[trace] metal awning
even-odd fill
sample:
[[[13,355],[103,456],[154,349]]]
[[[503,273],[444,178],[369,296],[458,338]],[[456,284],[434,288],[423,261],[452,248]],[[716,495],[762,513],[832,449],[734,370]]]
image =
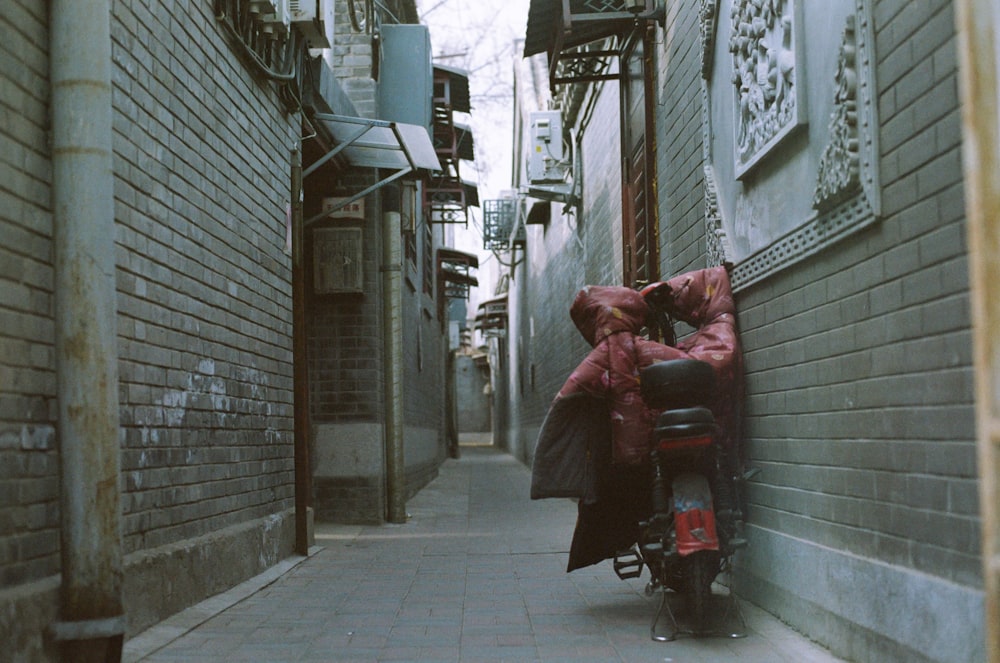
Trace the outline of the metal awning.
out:
[[[486,335],[503,335],[507,325],[508,309],[508,299],[507,294],[484,302],[479,305],[477,314],[474,325]]]
[[[303,178],[307,177],[328,161],[339,154],[352,166],[395,171],[362,191],[340,201],[335,208],[326,210],[307,220],[306,224],[316,221],[395,180],[416,170],[441,171],[441,166],[427,130],[421,126],[396,122],[320,113],[315,113],[312,119],[321,123],[333,137],[336,146],[303,171]]]
[[[456,123],[454,124],[457,141],[457,148],[456,150],[458,158],[467,161],[474,161],[475,157],[473,133],[470,127],[463,124]]]
[[[477,269],[479,264],[478,259],[475,255],[465,253],[449,247],[439,247],[437,251],[438,273],[441,280],[445,296],[449,298],[459,298],[463,299],[468,297],[470,287],[478,287],[478,279],[469,273],[471,269]]]

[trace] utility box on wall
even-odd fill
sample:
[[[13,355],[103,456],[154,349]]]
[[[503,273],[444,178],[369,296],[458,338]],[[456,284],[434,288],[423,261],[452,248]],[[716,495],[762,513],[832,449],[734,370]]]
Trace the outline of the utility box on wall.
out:
[[[312,238],[313,252],[313,287],[315,294],[355,294],[363,292],[363,261],[362,228],[358,227],[336,227],[314,229]]]
[[[528,178],[531,183],[547,183],[562,182],[565,178],[567,170],[563,155],[562,121],[560,111],[535,111],[530,114],[530,124],[528,166]]]
[[[382,58],[378,83],[378,106],[380,119],[416,125],[426,128],[431,136],[433,87],[433,77],[431,45],[429,31],[425,25],[382,25],[381,30],[382,41],[381,46]]]

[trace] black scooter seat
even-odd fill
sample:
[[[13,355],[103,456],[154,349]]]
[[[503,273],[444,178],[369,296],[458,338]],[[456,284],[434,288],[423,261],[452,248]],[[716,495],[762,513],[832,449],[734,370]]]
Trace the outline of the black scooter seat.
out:
[[[654,426],[658,428],[676,425],[704,423],[714,424],[714,417],[712,413],[708,408],[702,407],[691,407],[693,408],[672,409],[661,412],[657,417]]]

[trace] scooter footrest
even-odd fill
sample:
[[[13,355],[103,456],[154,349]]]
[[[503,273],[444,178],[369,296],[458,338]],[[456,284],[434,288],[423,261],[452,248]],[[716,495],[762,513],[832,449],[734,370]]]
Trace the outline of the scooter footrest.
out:
[[[634,549],[617,553],[613,561],[613,564],[616,575],[623,580],[633,578],[638,578],[641,574],[643,563],[642,559],[638,552]]]

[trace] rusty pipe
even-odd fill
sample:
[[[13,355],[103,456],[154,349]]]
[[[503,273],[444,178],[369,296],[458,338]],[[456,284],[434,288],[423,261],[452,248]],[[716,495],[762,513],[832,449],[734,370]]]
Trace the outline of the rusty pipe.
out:
[[[123,569],[119,429],[112,124],[110,0],[52,0],[50,7],[50,69],[52,136],[52,203],[54,244],[55,332],[61,496],[61,619],[51,628],[56,639],[63,642],[68,660],[120,660],[125,623],[122,590]]]

